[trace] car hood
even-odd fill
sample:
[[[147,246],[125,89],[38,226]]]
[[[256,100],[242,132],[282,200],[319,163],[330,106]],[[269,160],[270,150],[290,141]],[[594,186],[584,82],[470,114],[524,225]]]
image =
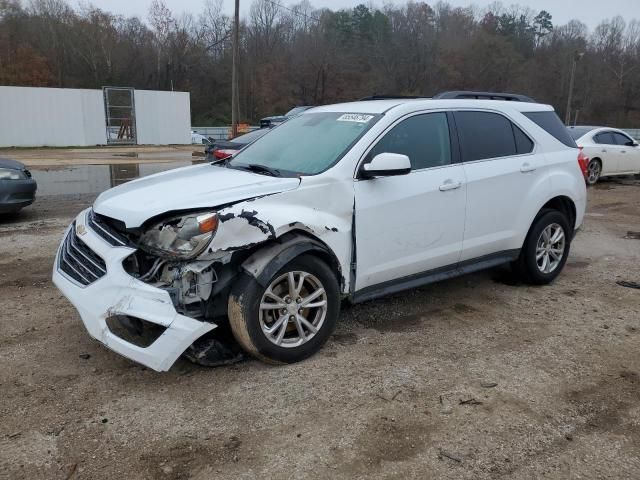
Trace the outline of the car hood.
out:
[[[203,208],[211,208],[257,197],[295,189],[300,183],[299,178],[284,178],[267,176],[245,171],[207,164],[203,164],[166,171],[132,181],[103,192],[96,200],[93,207],[95,212],[124,222],[127,228],[139,227],[148,219],[167,212]]]

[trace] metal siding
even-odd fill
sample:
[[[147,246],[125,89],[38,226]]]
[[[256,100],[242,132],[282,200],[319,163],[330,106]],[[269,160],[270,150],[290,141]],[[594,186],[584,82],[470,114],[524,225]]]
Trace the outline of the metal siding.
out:
[[[105,121],[102,94],[101,90],[47,88],[31,87],[16,87],[0,86],[0,147],[21,146],[88,146],[106,143]]]
[[[138,144],[191,144],[190,121],[190,94],[186,92],[172,92],[136,90],[135,96],[136,125],[138,137]]]

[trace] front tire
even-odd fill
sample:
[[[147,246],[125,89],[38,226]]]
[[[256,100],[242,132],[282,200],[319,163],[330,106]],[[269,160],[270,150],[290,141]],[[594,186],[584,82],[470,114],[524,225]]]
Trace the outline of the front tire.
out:
[[[598,159],[592,159],[589,163],[587,169],[587,174],[586,183],[589,185],[594,185],[600,178],[602,171],[602,162]]]
[[[247,274],[242,274],[233,285],[228,304],[228,311],[231,328],[234,336],[244,350],[253,356],[268,363],[294,363],[305,359],[316,353],[328,339],[336,325],[340,308],[340,295],[336,274],[323,262],[314,256],[303,255],[293,260],[274,275],[265,288]]]
[[[560,274],[567,260],[570,249],[570,241],[572,234],[572,230],[566,217],[562,212],[555,210],[543,210],[534,221],[529,231],[518,259],[514,265],[516,271],[524,282],[536,285],[550,284]]]

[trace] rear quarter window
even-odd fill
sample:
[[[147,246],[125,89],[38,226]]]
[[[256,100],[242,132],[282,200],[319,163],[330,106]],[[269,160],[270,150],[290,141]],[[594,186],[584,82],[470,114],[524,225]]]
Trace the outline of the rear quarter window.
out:
[[[571,136],[563,123],[554,111],[541,111],[539,112],[522,112],[524,116],[525,116],[559,141],[568,147],[577,148],[575,141]]]
[[[529,153],[533,151],[534,143],[519,127],[512,123],[512,127],[517,149],[517,154],[524,154]]]
[[[594,141],[598,144],[612,145],[616,144],[610,132],[602,132],[594,136]]]

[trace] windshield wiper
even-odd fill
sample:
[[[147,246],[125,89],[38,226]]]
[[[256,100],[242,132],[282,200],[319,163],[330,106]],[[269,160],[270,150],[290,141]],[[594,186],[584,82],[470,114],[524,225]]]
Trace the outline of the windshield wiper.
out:
[[[265,165],[257,164],[249,164],[247,165],[238,165],[235,167],[244,169],[258,173],[267,174],[276,177],[281,177],[281,172],[277,169]]]
[[[231,156],[220,159],[216,159],[210,162],[210,165],[221,165],[225,167],[228,167],[229,165],[229,161],[231,160]]]

